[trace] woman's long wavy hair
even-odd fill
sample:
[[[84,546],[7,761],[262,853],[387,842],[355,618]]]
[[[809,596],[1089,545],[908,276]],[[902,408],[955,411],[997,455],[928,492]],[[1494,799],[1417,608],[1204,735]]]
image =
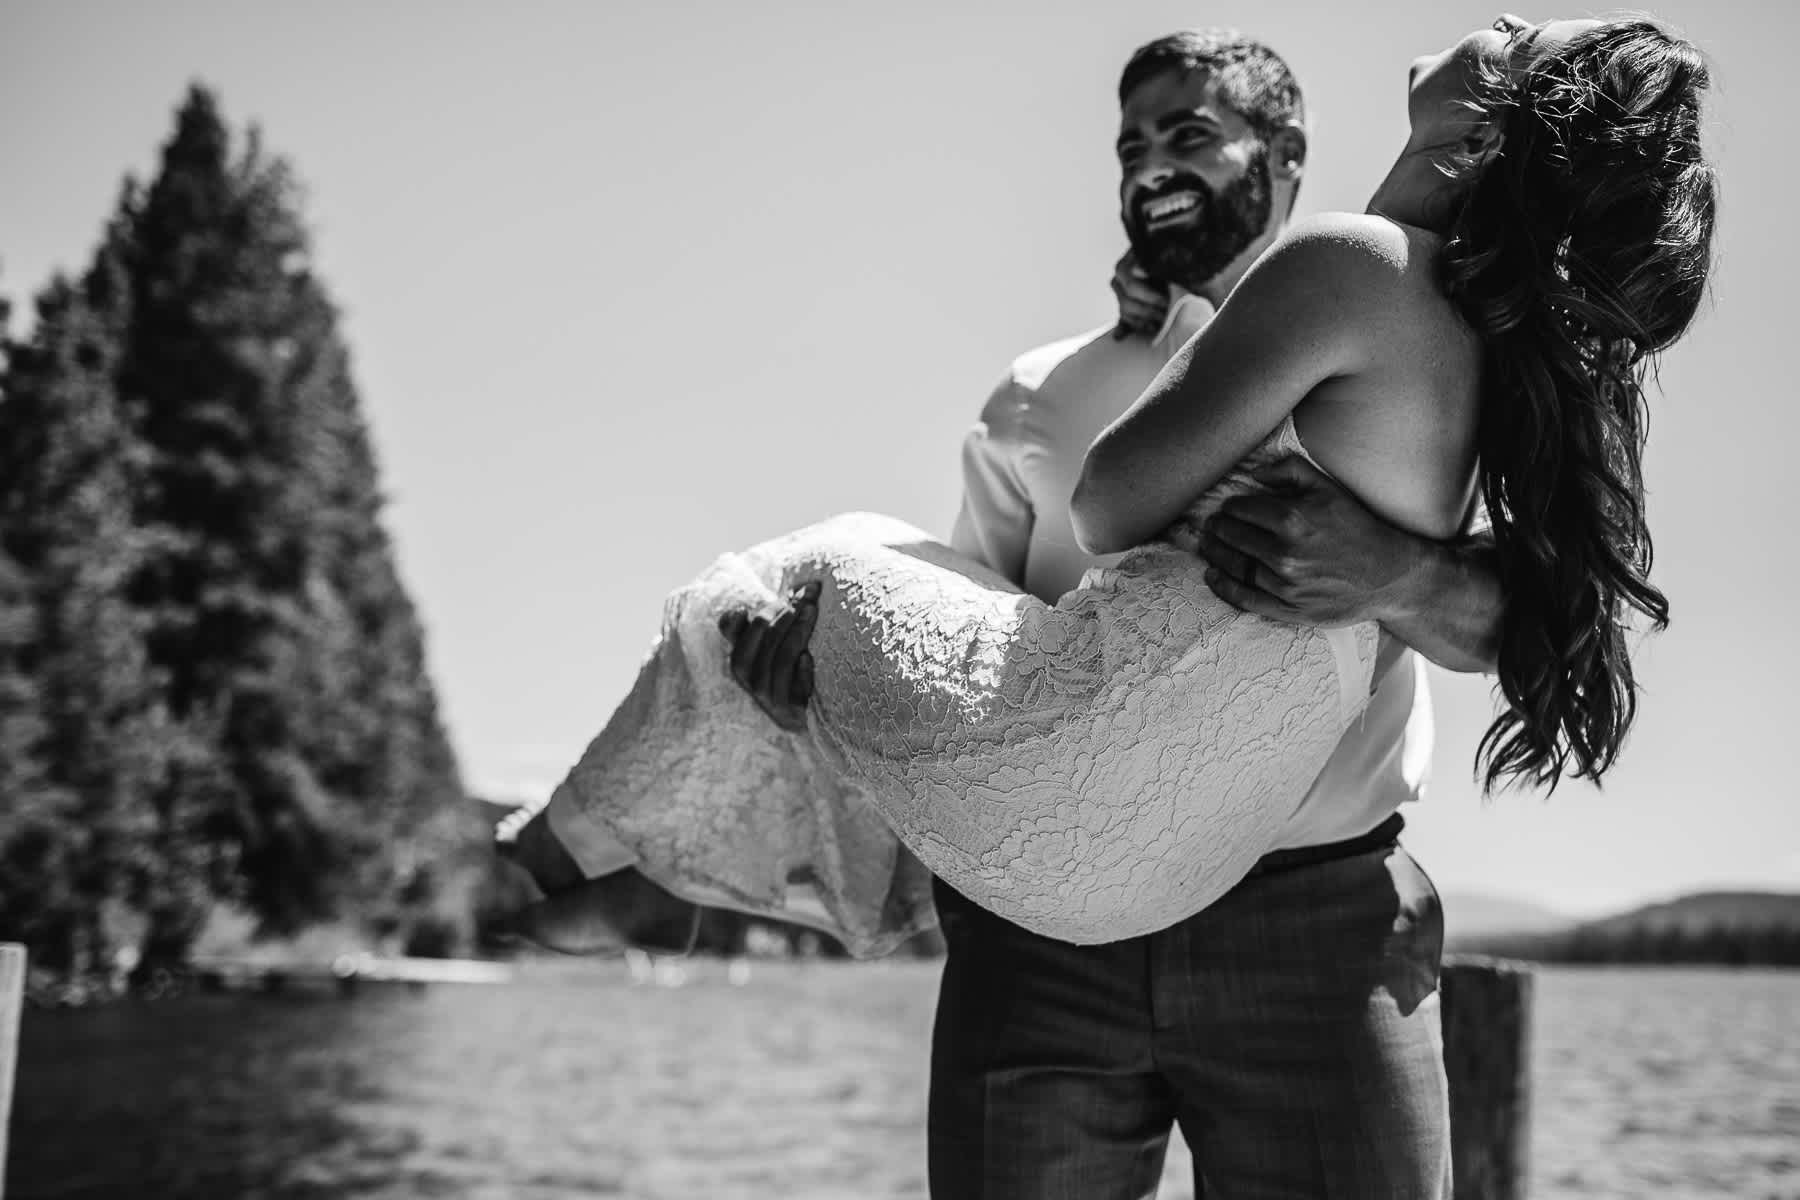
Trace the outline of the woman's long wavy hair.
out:
[[[1646,426],[1643,386],[1657,355],[1686,332],[1702,300],[1710,267],[1716,187],[1700,143],[1700,102],[1709,74],[1699,51],[1649,21],[1628,19],[1583,33],[1515,75],[1497,72],[1480,83],[1476,104],[1501,133],[1499,145],[1469,181],[1454,213],[1443,256],[1444,290],[1485,343],[1478,450],[1481,481],[1507,595],[1498,653],[1498,681],[1507,705],[1480,742],[1487,790],[1512,780],[1554,787],[1564,773],[1596,781],[1613,764],[1636,714],[1636,690],[1627,641],[1633,609],[1660,630],[1668,623],[1668,601],[1648,580],[1653,546],[1645,519],[1641,458]]]

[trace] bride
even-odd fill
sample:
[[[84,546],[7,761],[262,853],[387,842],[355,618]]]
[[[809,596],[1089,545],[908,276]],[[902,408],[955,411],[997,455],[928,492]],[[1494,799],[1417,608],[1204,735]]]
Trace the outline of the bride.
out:
[[[554,902],[653,885],[686,900],[816,925],[859,955],[881,954],[932,921],[928,874],[1026,929],[1075,943],[1107,942],[1164,928],[1223,896],[1270,848],[1369,693],[1382,637],[1373,623],[1328,631],[1282,625],[1231,608],[1205,588],[1193,530],[1271,458],[1302,453],[1388,522],[1430,539],[1454,536],[1484,503],[1508,593],[1497,671],[1505,705],[1481,744],[1489,783],[1601,777],[1617,756],[1636,710],[1626,633],[1633,610],[1662,625],[1668,605],[1647,579],[1651,544],[1642,504],[1643,381],[1655,356],[1685,333],[1706,287],[1715,190],[1698,132],[1706,69],[1696,49],[1645,20],[1502,22],[1412,65],[1409,140],[1365,211],[1300,221],[1255,264],[1213,319],[1090,449],[1071,507],[1082,543],[1095,554],[1140,547],[1048,606],[899,521],[852,513],[722,559],[668,600],[661,632],[630,693],[538,817],[523,813],[501,836]],[[776,729],[734,680],[717,632],[735,613],[771,608],[801,586],[811,699],[796,729]]]

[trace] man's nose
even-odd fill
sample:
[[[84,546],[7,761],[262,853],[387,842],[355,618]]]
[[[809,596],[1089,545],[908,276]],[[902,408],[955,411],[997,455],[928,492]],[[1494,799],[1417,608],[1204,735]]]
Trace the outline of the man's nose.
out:
[[[1151,160],[1140,166],[1136,174],[1135,181],[1138,187],[1145,190],[1153,190],[1166,184],[1175,174],[1173,167],[1165,161]]]

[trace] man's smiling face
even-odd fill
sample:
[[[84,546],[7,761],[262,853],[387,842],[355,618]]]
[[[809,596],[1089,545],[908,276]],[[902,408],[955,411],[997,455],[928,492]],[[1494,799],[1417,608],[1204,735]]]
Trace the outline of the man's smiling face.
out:
[[[1131,91],[1122,107],[1117,150],[1121,171],[1120,195],[1121,219],[1140,263],[1154,278],[1196,291],[1251,247],[1268,229],[1273,205],[1267,146],[1246,119],[1221,101],[1211,77],[1202,72],[1171,70],[1150,77]]]

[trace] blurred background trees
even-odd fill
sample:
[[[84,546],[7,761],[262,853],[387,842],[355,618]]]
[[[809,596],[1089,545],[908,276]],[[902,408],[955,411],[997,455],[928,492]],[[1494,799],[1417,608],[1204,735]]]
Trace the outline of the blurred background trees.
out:
[[[219,900],[245,907],[272,933],[347,915],[383,934],[430,914],[444,941],[443,878],[481,835],[437,711],[420,624],[383,528],[377,464],[329,297],[311,269],[293,174],[252,132],[237,147],[212,95],[198,86],[188,94],[149,187],[127,181],[86,272],[42,289],[28,335],[6,338],[0,382],[0,937],[26,941],[42,965],[73,971],[108,969],[123,948],[142,970],[180,959]]]
[[[470,802],[437,710],[422,628],[383,524],[378,463],[329,294],[313,271],[295,174],[253,129],[235,140],[212,93],[198,85],[187,94],[149,185],[127,179],[84,273],[53,279],[38,293],[28,333],[0,338],[0,937],[28,944],[34,964],[66,978],[148,977],[179,966],[220,906],[276,937],[329,921],[385,948],[435,956],[469,952],[494,916],[529,900],[528,887],[495,864],[488,835],[500,807]],[[699,951],[842,954],[827,938],[730,913],[708,912]]]

